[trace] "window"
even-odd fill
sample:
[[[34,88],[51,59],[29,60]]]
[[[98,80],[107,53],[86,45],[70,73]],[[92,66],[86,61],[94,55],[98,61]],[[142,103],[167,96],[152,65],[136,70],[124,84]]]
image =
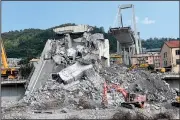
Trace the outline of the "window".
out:
[[[180,59],[176,59],[176,64],[180,64]]]
[[[167,61],[164,61],[164,66],[167,66]]]
[[[176,55],[180,55],[180,50],[176,50],[175,53],[176,51]]]
[[[164,53],[164,58],[168,57],[167,56],[167,52]]]

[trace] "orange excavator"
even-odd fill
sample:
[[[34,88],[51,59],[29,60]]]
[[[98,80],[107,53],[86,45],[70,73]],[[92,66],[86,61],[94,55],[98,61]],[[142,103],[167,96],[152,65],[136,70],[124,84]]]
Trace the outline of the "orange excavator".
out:
[[[9,67],[7,60],[7,58],[4,46],[2,40],[1,41],[1,58],[2,62],[1,69],[1,77],[7,79],[17,79],[18,77],[18,70],[15,68]]]
[[[144,104],[146,101],[146,95],[142,95],[134,93],[129,93],[124,89],[119,86],[120,85],[112,84],[108,86],[105,81],[104,85],[103,98],[102,104],[106,106],[108,103],[107,97],[107,93],[111,91],[110,90],[114,89],[117,92],[123,93],[122,94],[125,100],[125,102],[121,103],[121,106],[124,107],[128,108],[133,109],[136,107],[140,108],[144,108]]]

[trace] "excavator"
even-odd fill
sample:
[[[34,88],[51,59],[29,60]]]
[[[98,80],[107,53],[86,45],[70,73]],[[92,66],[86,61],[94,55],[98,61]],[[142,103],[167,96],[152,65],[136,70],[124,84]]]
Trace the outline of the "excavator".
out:
[[[9,66],[7,60],[7,58],[4,46],[2,39],[1,42],[1,61],[2,59],[1,63],[2,61],[1,65],[2,63],[1,68],[1,77],[5,79],[10,79],[11,80],[19,78],[18,77],[18,73],[19,73],[18,69],[10,67]]]
[[[143,95],[134,93],[130,93],[126,91],[126,90],[122,88],[118,85],[114,84],[112,84],[108,86],[105,81],[104,85],[103,98],[102,104],[106,106],[108,104],[107,95],[108,92],[113,89],[117,91],[118,92],[122,93],[122,94],[124,98],[125,102],[121,103],[121,106],[124,107],[131,109],[134,109],[136,107],[140,108],[144,108],[144,104],[146,101],[146,95]]]

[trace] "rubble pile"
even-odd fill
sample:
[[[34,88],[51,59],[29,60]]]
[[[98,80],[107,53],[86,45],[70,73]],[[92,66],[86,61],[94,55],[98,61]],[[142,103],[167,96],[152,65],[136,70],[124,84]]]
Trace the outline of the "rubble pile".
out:
[[[101,72],[101,76],[104,76],[106,80],[110,83],[117,83],[121,85],[122,87],[126,89],[130,92],[137,92],[146,93],[147,95],[148,101],[160,102],[164,102],[166,101],[170,102],[170,101],[174,100],[174,99],[176,95],[175,91],[169,87],[169,83],[168,85],[165,81],[161,80],[161,75],[159,74],[150,73],[149,71],[140,70],[133,72],[127,72],[127,70],[128,68],[120,66],[113,64],[115,65],[111,65],[111,67],[103,69]]]
[[[28,95],[23,100],[31,105],[33,109],[47,109],[53,107],[62,107],[68,105],[70,99],[74,101],[72,106],[76,106],[80,97],[84,96],[88,99],[91,99],[100,103],[103,90],[103,86],[104,80],[98,73],[100,69],[104,66],[109,67],[109,43],[108,39],[105,39],[103,34],[99,33],[92,34],[88,31],[91,27],[83,32],[79,32],[75,30],[84,30],[83,26],[74,26],[70,28],[77,32],[75,33],[68,33],[70,32],[59,34],[61,38],[57,40],[48,40],[44,49],[43,52],[44,55],[42,61],[50,60],[55,63],[55,67],[60,66],[64,66],[64,68],[58,69],[61,71],[52,71],[52,80],[47,81],[48,78],[43,78],[46,79],[42,82],[43,74],[41,78],[37,78],[31,81],[38,81],[39,82],[36,86],[39,84],[43,84],[44,81],[46,81],[42,87],[38,89],[38,88],[33,87],[34,90],[30,89],[37,83],[35,82],[31,82],[28,88],[29,88],[30,93],[25,95]],[[65,27],[63,29],[70,29]]]
[[[33,107],[33,109],[46,109],[54,107],[58,107],[61,108],[69,106],[68,108],[71,109],[88,108],[98,108],[102,107],[100,104],[102,100],[103,86],[103,82],[104,84],[105,80],[110,83],[118,83],[124,88],[130,92],[137,92],[146,93],[147,95],[148,101],[159,102],[169,102],[175,98],[175,94],[174,92],[165,81],[161,80],[159,75],[157,74],[151,73],[147,71],[137,71],[133,73],[131,72],[125,72],[127,71],[127,67],[120,65],[111,65],[111,67],[101,69],[99,74],[96,72],[94,68],[88,69],[88,70],[84,72],[84,74],[81,79],[79,79],[69,84],[65,85],[56,81],[50,81],[46,82],[46,84],[37,91],[35,92],[30,96],[24,97],[24,101],[31,104],[29,105]],[[117,100],[113,105],[118,105],[117,103],[123,102],[125,100],[120,92],[117,97],[116,96]],[[91,104],[92,106],[88,107],[84,105],[78,105],[80,100],[80,104],[82,104],[82,98],[84,98],[87,104]],[[94,101],[94,102],[93,106],[91,103],[93,103],[89,101]]]
[[[69,106],[72,109],[77,109],[77,107],[81,107],[78,104],[79,99],[82,97],[84,97],[90,100],[93,100],[95,104],[96,102],[100,105],[102,99],[101,98],[102,91],[104,80],[102,77],[100,77],[98,73],[93,68],[85,72],[85,74],[82,78],[77,81],[73,82],[70,84],[65,85],[56,81],[51,80],[51,81],[46,82],[46,84],[40,88],[35,92],[32,94],[28,96],[24,97],[23,102],[28,103],[32,108],[33,109],[43,109],[58,108],[56,107],[61,108]]]

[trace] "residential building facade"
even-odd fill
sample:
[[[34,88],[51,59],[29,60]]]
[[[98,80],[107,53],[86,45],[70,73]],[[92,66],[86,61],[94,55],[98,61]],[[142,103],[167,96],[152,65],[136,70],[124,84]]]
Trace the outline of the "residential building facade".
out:
[[[160,52],[147,52],[149,53],[141,54],[140,54],[132,56],[131,61],[132,59],[132,64],[142,64],[146,63],[148,64],[152,64],[156,67],[154,68],[160,68],[161,63],[160,62],[161,57],[159,53]]]
[[[180,65],[179,67],[180,63],[180,41],[178,40],[170,40],[172,41],[168,41],[164,43],[161,49],[160,55],[162,59],[161,58],[162,62],[161,66],[165,68],[170,71],[177,73],[179,73]]]

